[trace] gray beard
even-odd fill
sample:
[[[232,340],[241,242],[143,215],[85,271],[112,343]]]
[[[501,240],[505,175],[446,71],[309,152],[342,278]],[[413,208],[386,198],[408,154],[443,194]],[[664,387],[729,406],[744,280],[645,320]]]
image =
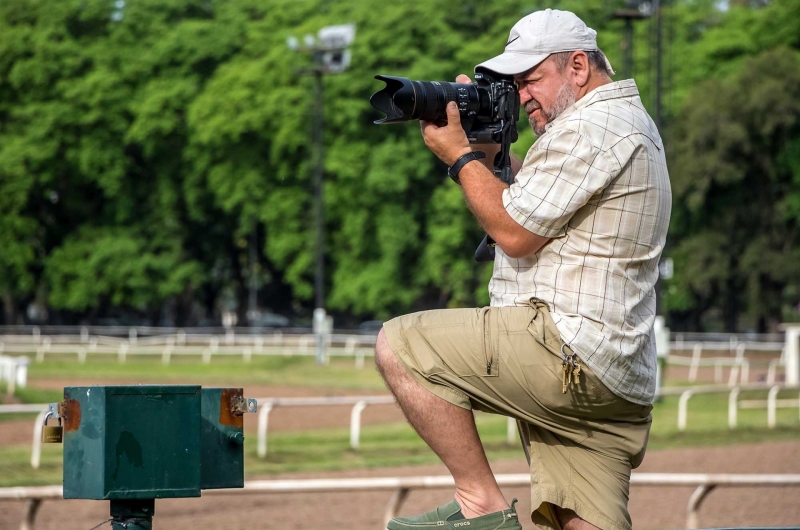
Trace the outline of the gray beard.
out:
[[[529,118],[529,122],[536,136],[540,136],[545,133],[550,123],[576,102],[575,95],[566,81],[560,88],[558,92],[552,109],[545,109],[533,100],[525,104],[525,111],[529,114],[538,108],[545,119],[545,123],[540,127],[534,118]]]

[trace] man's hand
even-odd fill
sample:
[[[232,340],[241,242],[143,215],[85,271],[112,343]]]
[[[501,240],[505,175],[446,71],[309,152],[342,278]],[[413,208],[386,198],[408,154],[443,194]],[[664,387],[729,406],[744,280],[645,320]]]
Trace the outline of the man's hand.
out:
[[[490,171],[493,167],[493,162],[497,154],[500,150],[500,145],[496,143],[490,143],[488,144],[470,144],[472,150],[484,152],[487,156],[482,162]],[[460,84],[472,84],[473,82],[469,76],[462,74],[460,74],[455,81]]]
[[[455,102],[449,102],[446,107],[447,121],[446,125],[440,126],[433,122],[425,121],[420,122],[421,131],[426,145],[435,155],[450,167],[463,155],[471,152],[469,142],[461,125],[459,111]]]

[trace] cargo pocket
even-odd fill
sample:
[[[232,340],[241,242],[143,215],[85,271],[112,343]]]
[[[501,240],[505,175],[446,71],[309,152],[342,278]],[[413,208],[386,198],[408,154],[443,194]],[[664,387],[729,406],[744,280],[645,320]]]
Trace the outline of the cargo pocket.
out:
[[[483,357],[485,361],[485,370],[477,375],[485,377],[495,377],[499,375],[499,345],[500,333],[498,320],[500,312],[487,307],[481,310],[480,320],[482,321],[479,329],[483,329]]]

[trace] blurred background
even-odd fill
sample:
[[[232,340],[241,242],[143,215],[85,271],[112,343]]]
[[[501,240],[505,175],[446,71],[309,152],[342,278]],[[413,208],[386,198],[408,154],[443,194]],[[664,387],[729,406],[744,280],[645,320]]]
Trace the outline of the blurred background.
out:
[[[388,396],[370,361],[375,335],[385,319],[415,310],[486,305],[491,265],[474,263],[473,252],[483,235],[443,167],[424,146],[415,123],[379,127],[368,97],[383,86],[376,74],[449,81],[503,50],[510,27],[528,13],[549,7],[573,11],[598,32],[598,42],[622,80],[632,76],[665,141],[673,192],[672,219],[658,286],[663,383],[644,471],[799,473],[800,459],[797,349],[800,317],[800,0],[377,1],[279,0],[2,0],[0,12],[0,406],[13,407],[0,414],[0,487],[60,484],[61,447],[32,448],[33,422],[43,403],[60,400],[64,385],[162,382],[244,386],[249,398]],[[247,477],[348,476],[445,473],[390,402],[367,405],[356,448],[348,426],[356,400],[347,404],[275,407],[269,418],[270,450],[261,452],[256,417],[246,418]],[[236,517],[216,505],[171,501],[162,518],[175,528],[190,528],[197,513],[226,527],[308,528],[331,524],[353,528],[379,528],[387,494],[371,493],[376,509],[351,507],[354,496],[328,496],[318,515],[308,515],[297,495],[231,501]],[[786,525],[800,522],[797,488],[754,487],[718,492],[703,507],[708,525]],[[684,528],[690,488],[633,488],[631,503],[636,528]],[[525,473],[524,459],[503,418],[480,415],[480,431],[497,471]],[[68,512],[79,529],[101,522],[107,509],[62,501],[46,503],[39,518],[41,528],[59,528]],[[19,528],[25,504],[17,501],[1,505],[0,528]],[[523,118],[514,152],[523,157],[534,139]],[[430,499],[419,494],[406,511],[429,509]],[[526,509],[527,488],[514,490]]]
[[[475,265],[471,255],[482,234],[440,165],[425,148],[415,125],[373,126],[379,115],[367,101],[382,85],[372,77],[379,73],[429,80],[451,80],[501,51],[510,27],[525,14],[548,6],[573,10],[594,28],[620,79],[633,76],[651,115],[659,122],[668,150],[675,201],[666,257],[672,259],[674,275],[663,282],[661,306],[670,328],[688,331],[775,332],[780,323],[799,320],[800,114],[800,4],[796,0],[716,2],[702,0],[653,2],[588,0],[548,3],[509,1],[343,2],[304,0],[4,0],[0,5],[0,288],[3,304],[1,324],[111,324],[165,326],[221,325],[228,312],[239,326],[257,321],[260,313],[277,313],[308,326],[315,306],[314,138],[319,102],[309,52],[289,49],[288,37],[302,41],[328,25],[356,24],[348,69],[324,77],[324,154],[325,306],[339,328],[416,310],[486,304],[490,265]],[[513,148],[523,155],[534,139],[527,130]]]

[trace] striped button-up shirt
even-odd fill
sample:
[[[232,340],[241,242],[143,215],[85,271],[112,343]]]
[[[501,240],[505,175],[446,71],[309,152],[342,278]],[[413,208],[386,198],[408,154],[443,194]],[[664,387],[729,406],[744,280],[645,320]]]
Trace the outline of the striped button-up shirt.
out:
[[[546,301],[563,340],[612,392],[634,403],[651,404],[655,395],[656,357],[653,330],[656,300],[654,287],[658,276],[658,263],[665,242],[671,207],[671,193],[663,146],[658,130],[644,108],[633,79],[604,85],[590,92],[554,120],[529,150],[514,183],[502,195],[507,213],[525,229],[552,240],[536,253],[520,259],[509,258],[498,246],[490,286],[491,306],[525,305],[533,297]]]

